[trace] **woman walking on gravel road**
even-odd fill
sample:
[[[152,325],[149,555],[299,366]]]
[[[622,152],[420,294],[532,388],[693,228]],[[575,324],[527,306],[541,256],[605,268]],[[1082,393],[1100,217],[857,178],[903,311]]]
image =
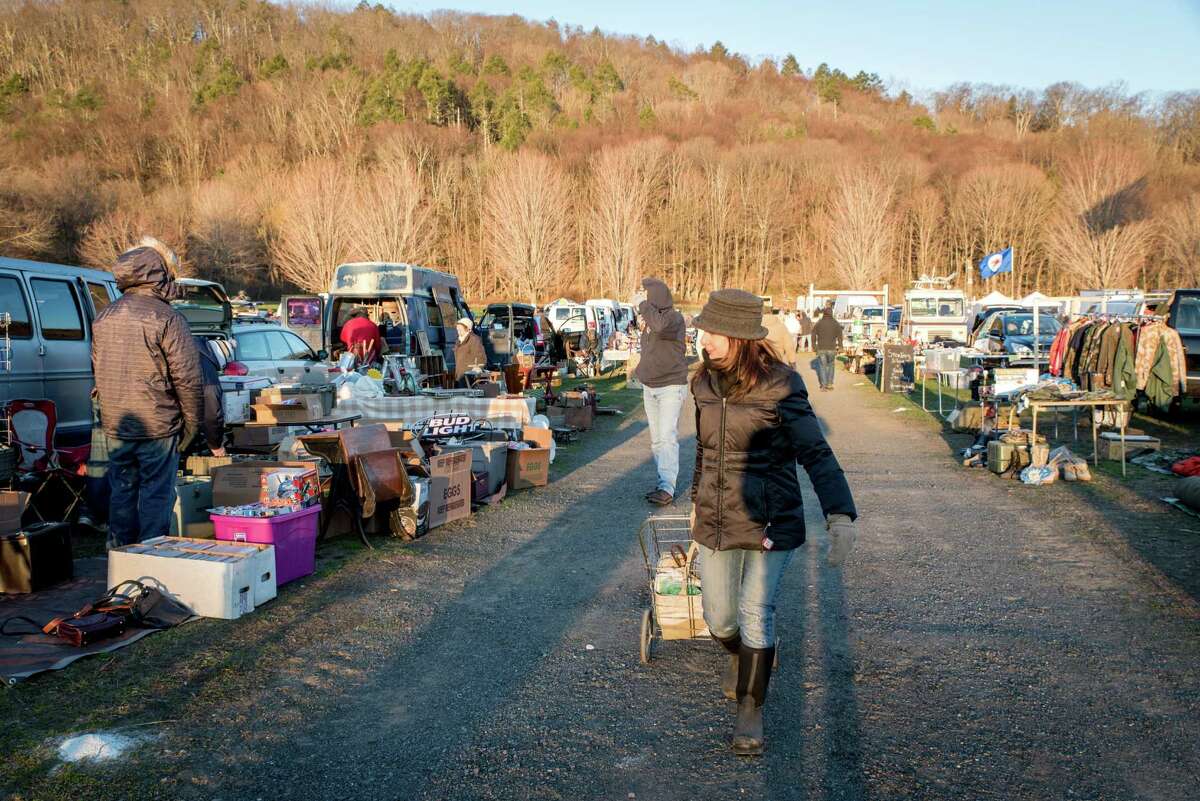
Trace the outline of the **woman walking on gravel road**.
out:
[[[692,537],[700,545],[699,562],[705,622],[713,636],[732,656],[721,686],[726,696],[738,702],[732,749],[743,756],[763,753],[763,710],[775,651],[774,614],[781,576],[805,538],[804,513],[796,463],[804,466],[820,500],[830,537],[828,564],[842,565],[854,543],[856,510],[845,476],[821,431],[800,375],[781,362],[765,340],[760,297],[740,290],[725,289],[713,292],[694,324],[701,332],[702,364],[690,383],[696,406],[697,448],[692,490],[693,510]]]

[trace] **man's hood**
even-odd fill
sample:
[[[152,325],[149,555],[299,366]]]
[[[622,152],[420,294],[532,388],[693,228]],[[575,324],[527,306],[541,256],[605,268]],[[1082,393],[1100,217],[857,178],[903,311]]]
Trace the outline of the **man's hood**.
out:
[[[665,283],[658,279],[654,278],[645,278],[642,284],[647,294],[647,301],[656,308],[660,310],[665,310],[673,306],[673,297],[669,289]]]
[[[122,254],[117,260],[113,270],[119,289],[123,292],[139,291],[155,295],[168,303],[174,291],[174,283],[160,254],[151,247],[138,247]]]

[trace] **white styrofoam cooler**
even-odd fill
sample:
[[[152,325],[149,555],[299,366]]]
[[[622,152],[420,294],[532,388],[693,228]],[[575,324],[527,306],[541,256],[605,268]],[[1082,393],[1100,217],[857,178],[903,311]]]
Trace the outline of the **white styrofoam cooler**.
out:
[[[249,408],[252,403],[253,390],[260,390],[272,386],[273,382],[268,377],[254,376],[227,376],[221,375],[220,380],[222,390],[223,408],[226,423],[240,423],[250,420]]]
[[[144,542],[115,549],[108,553],[108,586],[115,586],[123,581],[153,579],[154,585],[191,609],[196,615],[224,619],[236,619],[277,596],[274,547],[270,545],[172,537],[158,537]]]

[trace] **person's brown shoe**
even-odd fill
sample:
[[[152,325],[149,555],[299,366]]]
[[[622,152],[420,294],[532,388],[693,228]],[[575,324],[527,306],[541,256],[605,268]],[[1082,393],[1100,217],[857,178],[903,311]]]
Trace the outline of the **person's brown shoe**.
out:
[[[660,489],[646,496],[646,500],[653,504],[660,506],[670,505],[673,501],[673,496],[664,490]]]

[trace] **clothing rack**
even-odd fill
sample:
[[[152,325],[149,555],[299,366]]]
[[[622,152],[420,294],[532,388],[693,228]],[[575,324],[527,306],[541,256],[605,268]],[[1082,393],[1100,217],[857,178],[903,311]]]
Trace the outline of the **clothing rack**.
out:
[[[1089,313],[1080,316],[1075,319],[1081,319],[1085,318],[1091,320],[1109,322],[1165,322],[1166,318],[1160,315],[1126,315],[1107,313]]]

